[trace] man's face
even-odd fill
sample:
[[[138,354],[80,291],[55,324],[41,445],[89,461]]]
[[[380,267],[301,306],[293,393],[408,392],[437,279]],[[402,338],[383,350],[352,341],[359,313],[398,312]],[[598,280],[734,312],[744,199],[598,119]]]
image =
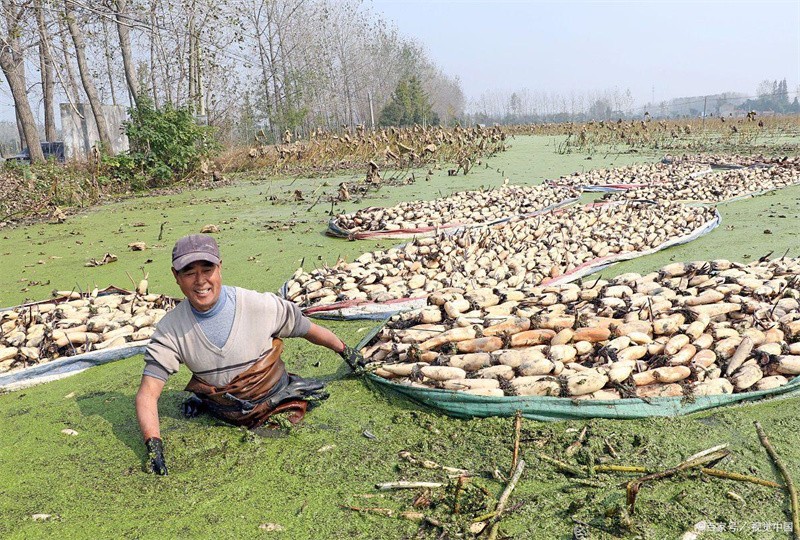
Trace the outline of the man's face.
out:
[[[221,276],[221,266],[205,261],[197,261],[178,271],[173,270],[173,274],[179,287],[190,303],[198,311],[205,312],[212,308],[220,297],[222,283]]]

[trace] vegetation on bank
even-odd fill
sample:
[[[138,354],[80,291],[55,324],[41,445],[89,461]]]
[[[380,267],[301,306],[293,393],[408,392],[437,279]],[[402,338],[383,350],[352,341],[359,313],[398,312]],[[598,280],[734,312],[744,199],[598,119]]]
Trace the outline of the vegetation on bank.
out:
[[[414,124],[404,128],[387,127],[376,131],[360,127],[338,131],[314,130],[308,139],[295,141],[288,134],[280,144],[268,144],[262,139],[244,147],[224,147],[212,128],[197,126],[189,109],[166,106],[159,109],[145,100],[133,110],[126,128],[132,151],[114,157],[106,156],[95,162],[46,163],[29,166],[6,162],[0,180],[9,195],[0,202],[0,223],[56,214],[56,208],[88,206],[111,196],[153,189],[218,185],[226,173],[253,171],[261,175],[329,176],[348,171],[366,175],[372,165],[401,181],[411,177],[412,169],[447,167],[461,175],[487,157],[503,151],[509,139],[518,135],[548,135],[558,142],[551,148],[555,154],[606,155],[723,152],[750,154],[767,152],[783,154],[792,152],[792,138],[800,134],[800,116],[663,120],[544,124],[495,127],[449,128],[429,125],[434,118],[422,88],[411,80],[399,84],[393,100],[384,112],[396,122]],[[426,127],[419,126],[420,118],[428,118]]]
[[[9,162],[5,165],[0,183],[9,186],[9,197],[0,203],[0,223],[56,213],[56,207],[81,207],[93,204],[107,196],[156,189],[215,184],[221,180],[224,172],[255,170],[270,175],[285,174],[328,175],[341,171],[366,171],[371,167],[372,183],[380,183],[380,170],[391,169],[402,175],[415,168],[449,162],[465,173],[481,158],[505,150],[505,135],[499,128],[449,128],[416,126],[368,131],[360,128],[351,133],[315,132],[308,141],[294,141],[287,135],[284,143],[277,145],[258,144],[251,147],[229,150],[224,153],[213,128],[197,125],[190,109],[167,106],[158,109],[145,99],[138,107],[131,109],[131,119],[124,124],[131,151],[114,156],[102,154],[96,162],[71,162],[61,166],[53,162],[24,165]]]
[[[197,179],[208,172],[208,163],[221,147],[214,137],[213,129],[197,125],[191,111],[186,108],[174,108],[169,105],[157,110],[147,99],[142,99],[140,105],[130,110],[131,119],[124,125],[130,144],[130,151],[116,156],[101,153],[94,162],[72,162],[62,165],[52,161],[28,165],[9,161],[4,164],[0,182],[10,195],[0,202],[0,222],[44,215],[54,215],[61,220],[62,207],[81,207],[94,204],[106,196],[169,186],[190,179]]]
[[[162,109],[157,109],[150,100],[142,99],[138,106],[130,110],[130,120],[125,123],[125,131],[130,143],[130,151],[116,156],[104,156],[101,168],[107,180],[119,182],[137,191],[149,188],[163,187],[197,175],[207,169],[209,161],[217,154],[221,147],[215,138],[213,128],[198,125],[190,108],[176,108],[167,103]]]

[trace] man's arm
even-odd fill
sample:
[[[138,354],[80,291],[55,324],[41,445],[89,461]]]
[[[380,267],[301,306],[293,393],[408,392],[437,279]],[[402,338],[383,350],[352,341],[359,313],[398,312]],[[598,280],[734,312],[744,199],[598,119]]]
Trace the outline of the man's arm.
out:
[[[152,438],[160,438],[160,428],[158,410],[158,401],[163,389],[165,382],[157,378],[145,375],[142,379],[140,387],[136,396],[135,405],[139,425],[145,440]]]
[[[312,322],[309,330],[303,337],[313,344],[323,346],[333,351],[341,354],[346,349],[346,344],[331,331]]]
[[[360,373],[365,363],[363,356],[357,351],[348,346],[330,330],[315,324],[311,322],[311,327],[304,337],[311,343],[329,348],[340,355],[355,373]]]
[[[160,428],[158,412],[158,400],[162,392],[165,383],[161,380],[144,374],[135,402],[138,421],[140,426],[148,453],[149,465],[149,470],[159,475],[167,475],[167,469],[163,452],[163,444],[160,438]]]

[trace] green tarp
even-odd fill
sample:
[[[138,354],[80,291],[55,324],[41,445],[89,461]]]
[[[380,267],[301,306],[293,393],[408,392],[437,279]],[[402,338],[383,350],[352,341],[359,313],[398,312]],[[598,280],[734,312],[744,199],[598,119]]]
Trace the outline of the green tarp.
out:
[[[800,395],[800,376],[794,378],[787,385],[769,390],[709,396],[683,397],[658,397],[645,400],[634,398],[615,400],[595,400],[551,397],[523,396],[487,397],[474,395],[458,391],[419,387],[396,383],[368,372],[364,378],[370,386],[384,393],[405,399],[458,418],[502,416],[514,416],[519,409],[525,418],[542,421],[595,418],[632,419],[661,416],[666,417],[684,415],[721,406],[779,396]],[[362,349],[385,325],[388,319],[372,329],[355,348]]]
[[[457,391],[415,387],[395,383],[372,374],[367,374],[366,378],[369,384],[383,392],[404,398],[454,417],[463,418],[501,416],[513,416],[518,409],[525,418],[542,421],[595,418],[632,419],[660,416],[679,416],[733,403],[756,400],[783,394],[800,394],[800,377],[796,377],[785,386],[770,390],[710,396],[698,396],[691,399],[674,397],[649,398],[646,402],[637,398],[614,400],[579,400],[568,398],[544,397],[490,397],[473,395]]]

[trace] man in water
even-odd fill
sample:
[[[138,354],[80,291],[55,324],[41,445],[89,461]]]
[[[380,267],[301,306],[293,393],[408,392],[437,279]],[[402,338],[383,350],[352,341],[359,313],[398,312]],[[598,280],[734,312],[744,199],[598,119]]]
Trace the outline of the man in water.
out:
[[[207,235],[189,235],[178,240],[172,252],[172,273],[186,298],[160,320],[144,355],[145,366],[141,384],[136,397],[136,413],[149,455],[149,468],[157,475],[167,475],[157,404],[167,378],[178,370],[182,363],[194,374],[185,389],[195,395],[183,403],[184,415],[191,418],[204,410],[227,422],[253,429],[270,422],[270,416],[283,412],[292,424],[302,420],[309,402],[327,397],[321,382],[302,378],[287,372],[280,357],[283,347],[283,338],[300,337],[338,353],[355,369],[364,359],[329,330],[313,323],[303,315],[297,305],[275,295],[222,285],[222,262],[216,241]]]

